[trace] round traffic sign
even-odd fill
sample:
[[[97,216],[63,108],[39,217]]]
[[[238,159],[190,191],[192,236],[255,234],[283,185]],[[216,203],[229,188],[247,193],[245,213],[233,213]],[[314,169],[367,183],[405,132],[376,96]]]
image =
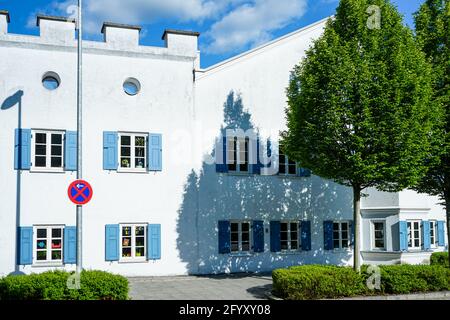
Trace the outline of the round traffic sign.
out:
[[[68,194],[69,198],[74,204],[79,205],[83,205],[88,203],[91,199],[92,198],[93,192],[91,185],[87,182],[83,180],[77,180],[73,182],[69,186],[68,190]]]

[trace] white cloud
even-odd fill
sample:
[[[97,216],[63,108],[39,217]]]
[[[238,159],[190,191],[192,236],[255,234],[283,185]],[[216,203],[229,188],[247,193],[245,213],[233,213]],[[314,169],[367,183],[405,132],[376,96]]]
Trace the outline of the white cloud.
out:
[[[84,0],[84,31],[91,35],[99,35],[100,29],[103,22],[108,21],[130,24],[149,24],[161,21],[167,22],[169,28],[171,22],[184,23],[193,22],[200,24],[205,22],[212,23],[211,27],[204,35],[207,44],[203,47],[204,51],[211,54],[235,52],[241,49],[251,46],[255,46],[272,39],[272,32],[284,27],[301,17],[305,13],[307,0],[157,0]],[[69,16],[74,13],[73,7],[79,1],[75,0],[54,0],[46,8],[42,8],[37,12],[53,15]],[[28,27],[35,26],[35,11],[29,20]]]
[[[212,41],[204,48],[205,53],[216,54],[234,52],[248,46],[254,47],[271,39],[271,33],[276,30],[283,28],[302,16],[306,10],[306,0],[286,0],[282,1],[276,0],[256,0],[251,4],[245,4],[236,8],[227,14],[219,21],[213,24],[210,30],[204,35]]]

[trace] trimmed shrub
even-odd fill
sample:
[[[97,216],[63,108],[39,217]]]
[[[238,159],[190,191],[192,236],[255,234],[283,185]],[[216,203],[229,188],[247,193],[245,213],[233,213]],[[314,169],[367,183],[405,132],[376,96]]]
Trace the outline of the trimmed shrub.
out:
[[[67,280],[72,273],[61,271],[51,271],[40,274],[22,275],[11,275],[4,278],[0,279],[0,300],[124,300],[128,299],[128,283],[127,279],[119,275],[115,275],[101,271],[82,271],[80,281],[80,290],[67,289]]]
[[[299,266],[283,269],[274,270],[272,274],[273,280],[273,293],[282,298],[292,300],[314,299],[348,297],[359,295],[390,294],[403,294],[419,292],[428,292],[435,291],[450,290],[450,269],[438,265],[434,266],[424,265],[398,265],[380,266],[381,286],[380,290],[370,290],[365,283],[371,274],[366,273],[368,266],[363,266],[360,274],[356,272],[351,268],[347,267],[312,265],[306,266]]]
[[[432,265],[449,266],[448,253],[449,252],[436,252],[431,255],[430,264]]]
[[[273,279],[273,286],[274,294],[285,299],[296,300],[344,297],[360,295],[366,292],[366,288],[364,285],[364,276],[354,272],[351,268],[347,267],[311,265],[305,266],[298,266],[287,269],[282,269],[274,270],[272,275]]]

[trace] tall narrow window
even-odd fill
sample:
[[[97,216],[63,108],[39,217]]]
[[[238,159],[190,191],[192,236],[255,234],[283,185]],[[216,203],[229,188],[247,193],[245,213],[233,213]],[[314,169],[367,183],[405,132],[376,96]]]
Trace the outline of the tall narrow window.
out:
[[[419,220],[412,220],[407,222],[408,243],[408,247],[413,249],[417,249],[421,248],[421,221]]]
[[[379,250],[385,250],[385,222],[383,221],[373,221],[372,224],[372,229],[373,231],[372,235],[373,243],[373,248]]]
[[[281,250],[284,251],[292,251],[299,250],[300,246],[299,242],[299,222],[291,222],[287,221],[289,222],[281,222],[280,225],[280,232]]]
[[[63,227],[57,226],[39,226],[34,228],[35,240],[35,263],[62,263],[63,249]]]
[[[341,249],[348,248],[349,246],[349,230],[349,222],[334,222],[333,225],[333,245],[334,249]]]
[[[146,156],[147,155],[146,148],[146,142],[149,136],[144,134],[139,134],[119,133],[120,148],[119,152],[120,164],[120,169],[124,171],[145,171],[147,161]]]
[[[286,156],[282,150],[282,146],[280,146],[279,153],[279,174],[282,175],[296,175],[297,166],[296,162],[289,160],[287,154]]]
[[[137,225],[131,224],[129,225],[121,225],[121,254],[122,260],[145,260],[146,252],[146,225]]]
[[[437,221],[435,220],[431,220],[429,221],[430,227],[430,243],[432,247],[437,247],[438,245],[437,236],[436,238],[437,225]]]
[[[231,252],[250,252],[250,222],[231,222],[230,225],[231,230],[230,235],[231,239]]]
[[[64,150],[63,146],[64,138],[64,132],[54,131],[38,131],[36,130],[32,132],[33,153],[32,156],[33,160],[32,163],[32,170],[59,171],[63,171],[63,164]]]
[[[244,138],[232,137],[227,138],[227,160],[228,170],[232,172],[249,172],[249,137]]]

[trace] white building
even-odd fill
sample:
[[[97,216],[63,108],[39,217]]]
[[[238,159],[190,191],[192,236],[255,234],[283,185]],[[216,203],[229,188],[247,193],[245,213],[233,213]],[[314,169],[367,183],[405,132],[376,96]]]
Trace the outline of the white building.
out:
[[[94,197],[83,209],[83,237],[82,264],[85,269],[99,269],[127,275],[167,275],[265,271],[292,265],[318,263],[352,265],[352,193],[350,189],[312,175],[276,153],[276,142],[279,131],[285,128],[286,89],[291,70],[301,59],[313,40],[321,35],[325,22],[323,20],[207,69],[200,69],[197,33],[166,29],[164,47],[139,46],[140,27],[107,23],[103,25],[104,42],[84,41],[83,108],[83,177],[93,185]],[[76,47],[74,22],[63,18],[39,16],[40,37],[10,34],[7,30],[10,15],[0,10],[0,232],[0,274],[41,272],[51,269],[75,270],[76,217],[75,206],[68,199],[67,188],[76,177]],[[443,251],[446,245],[444,210],[435,198],[408,191],[392,194],[369,190],[362,204],[362,257],[364,263],[427,263],[432,251]],[[271,164],[278,174],[269,174],[251,161],[256,147],[249,130],[250,140],[240,137],[227,141],[224,151],[221,136],[226,128],[252,129],[259,134],[259,151],[264,152],[269,135],[273,143]],[[224,155],[228,163],[222,166],[219,161]]]

